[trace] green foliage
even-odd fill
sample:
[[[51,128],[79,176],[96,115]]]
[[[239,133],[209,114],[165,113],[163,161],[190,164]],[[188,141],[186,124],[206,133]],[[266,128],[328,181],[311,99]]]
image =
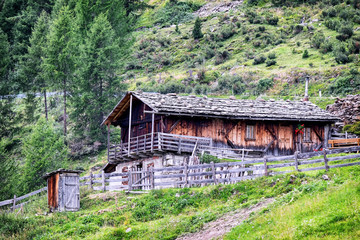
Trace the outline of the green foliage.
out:
[[[260,79],[256,86],[256,94],[260,94],[266,91],[274,85],[274,80],[272,79]]]
[[[220,31],[222,39],[225,40],[233,36],[236,32],[232,25],[231,24],[227,24],[229,25],[226,25],[221,28],[221,33]]]
[[[253,65],[256,65],[264,63],[266,61],[266,57],[262,55],[261,55],[259,56],[258,56],[254,58]]]
[[[181,93],[185,91],[185,87],[182,83],[178,82],[170,81],[165,84],[162,84],[159,88],[160,93],[164,94],[169,93]]]
[[[101,14],[95,18],[88,32],[88,34],[81,48],[81,52],[78,65],[79,67],[78,72],[77,87],[74,92],[71,102],[75,110],[71,114],[71,119],[77,124],[75,126],[77,137],[86,142],[97,140],[105,144],[105,128],[99,127],[108,111],[111,110],[117,101],[113,96],[122,92],[122,85],[116,73],[119,65],[118,61],[120,50],[118,41],[115,37],[115,33],[107,19],[106,14]],[[76,120],[83,119],[80,121]]]
[[[219,78],[218,83],[218,85],[216,89],[216,91],[222,92],[225,93],[229,91],[229,89],[232,93],[233,94],[242,94],[245,90],[245,85],[244,81],[242,77],[237,75],[223,75]]]
[[[199,17],[196,18],[196,19],[192,33],[194,39],[199,39],[203,37],[203,34],[201,30],[201,21]]]
[[[192,2],[170,1],[168,1],[163,8],[162,8],[158,11],[157,12],[155,16],[155,24],[161,24],[165,26],[170,26],[168,25],[176,24],[192,20],[193,16],[192,12],[197,10],[200,6],[195,4],[192,4]]]
[[[302,58],[304,58],[304,59],[309,57],[309,54],[307,49],[305,49],[303,53]]]
[[[202,164],[214,162],[215,163],[219,163],[220,161],[220,159],[218,157],[211,155],[204,153],[206,154],[201,155],[200,160],[200,161]]]
[[[268,59],[267,61],[266,59],[266,65],[267,67],[271,66],[276,65],[277,61],[276,63],[276,60],[272,59]]]
[[[14,188],[16,184],[17,164],[14,159],[10,157],[9,151],[11,144],[12,144],[10,139],[6,138],[1,138],[0,143],[0,171],[2,172],[0,180],[0,201],[8,199],[13,197],[13,193],[14,194],[16,189]],[[1,219],[1,214],[0,217]]]
[[[340,34],[341,35],[337,35],[336,38],[341,41],[344,41],[350,38],[353,34],[353,28],[351,24],[350,27],[347,23],[346,25],[341,26],[338,31]]]
[[[347,72],[342,76],[338,77],[329,87],[329,92],[333,94],[348,95],[346,94],[356,93],[360,87],[360,76],[359,72],[355,69],[353,69],[348,72]]]
[[[356,122],[354,124],[346,125],[344,126],[343,130],[345,133],[345,131],[356,134],[356,135],[360,135],[360,121]]]
[[[41,117],[32,130],[29,136],[24,139],[22,148],[22,152],[24,156],[25,162],[23,169],[23,177],[22,181],[23,191],[25,193],[36,190],[40,187],[45,185],[45,181],[41,177],[46,173],[55,170],[61,167],[66,167],[68,150],[64,143],[64,138],[54,128],[52,121],[47,121]]]
[[[318,49],[320,48],[325,41],[325,34],[324,36],[323,32],[316,32],[312,38],[311,40],[312,46]]]
[[[8,66],[10,62],[9,50],[9,46],[10,47],[8,42],[7,35],[0,29],[0,77],[1,79],[5,79],[5,75],[7,74],[8,70]]]

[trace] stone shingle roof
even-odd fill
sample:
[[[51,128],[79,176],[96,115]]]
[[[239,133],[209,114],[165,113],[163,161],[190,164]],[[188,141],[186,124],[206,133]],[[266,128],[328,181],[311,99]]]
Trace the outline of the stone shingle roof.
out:
[[[119,103],[105,121],[109,120],[111,121],[116,114],[116,111],[127,96],[131,94],[149,106],[155,112],[159,114],[197,116],[239,119],[270,120],[314,121],[322,121],[333,122],[339,120],[337,117],[322,109],[308,101],[276,101],[272,100],[268,101],[262,100],[240,100],[232,98],[225,99],[221,98],[212,98],[191,96],[181,96],[174,94],[166,94],[139,92],[128,92],[126,96]]]

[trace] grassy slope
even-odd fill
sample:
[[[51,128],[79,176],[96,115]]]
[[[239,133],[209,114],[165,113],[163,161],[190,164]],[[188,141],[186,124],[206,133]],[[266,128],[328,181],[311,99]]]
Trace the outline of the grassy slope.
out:
[[[269,197],[276,197],[275,203],[260,213],[253,216],[251,220],[233,230],[226,238],[231,239],[245,239],[263,239],[312,239],[316,237],[333,236],[329,239],[353,239],[360,234],[358,230],[360,226],[358,214],[360,204],[360,166],[332,170],[328,174],[332,180],[328,181],[322,180],[323,171],[271,177],[242,182],[232,185],[223,185],[186,189],[174,189],[156,190],[147,195],[135,196],[115,192],[99,193],[89,192],[85,188],[81,190],[81,211],[73,213],[55,213],[48,215],[42,215],[46,210],[46,198],[43,197],[27,206],[23,216],[7,215],[1,215],[0,237],[6,239],[119,239],[173,239],[185,232],[194,232],[201,228],[204,223],[211,221],[230,211],[248,206]]]
[[[332,82],[337,74],[341,73],[344,67],[357,66],[357,62],[346,65],[338,65],[335,61],[332,53],[324,54],[311,47],[311,38],[315,32],[320,31],[324,32],[325,36],[334,39],[337,33],[325,27],[321,15],[321,10],[319,6],[300,6],[292,8],[273,8],[269,2],[261,8],[250,8],[262,17],[269,13],[279,17],[279,22],[277,26],[266,24],[252,24],[248,22],[248,18],[243,14],[250,9],[247,5],[241,6],[239,11],[225,13],[226,17],[221,13],[207,17],[202,19],[202,30],[205,37],[198,42],[192,38],[191,33],[194,23],[194,18],[179,25],[180,33],[175,33],[175,25],[162,27],[154,26],[156,12],[165,6],[165,1],[154,1],[155,9],[148,10],[139,21],[139,26],[147,26],[148,28],[134,32],[134,36],[136,40],[132,49],[133,54],[128,58],[136,61],[143,66],[143,69],[126,71],[124,72],[130,83],[130,90],[150,84],[150,80],[158,81],[161,72],[161,79],[167,81],[183,81],[188,75],[187,71],[192,68],[195,74],[201,69],[206,70],[206,75],[210,80],[210,85],[217,81],[210,76],[215,72],[220,75],[225,73],[238,74],[244,77],[248,88],[262,78],[275,78],[275,85],[266,94],[273,96],[286,96],[286,98],[295,98],[303,96],[304,88],[303,83],[299,84],[298,80],[302,80],[301,74],[306,73],[312,75],[309,92],[310,96],[317,97],[319,90],[325,90]],[[321,20],[310,24],[316,29],[311,31],[305,30],[298,34],[286,33],[282,43],[278,45],[270,45],[258,47],[254,47],[253,43],[265,35],[275,38],[279,37],[284,28],[298,24],[306,14],[311,18]],[[215,57],[206,60],[202,63],[193,65],[191,63],[194,59],[203,55],[207,46],[217,43],[216,50],[220,52],[226,50],[230,53],[230,58],[221,64],[215,65]],[[242,27],[234,27],[235,35],[226,40],[210,41],[208,36],[213,33],[220,33],[223,28],[230,25],[235,17]],[[270,53],[275,53],[277,64],[268,68],[265,63],[258,65],[253,65],[253,60],[246,56],[251,55],[257,56],[262,55],[266,56]],[[169,58],[171,62],[169,66],[159,66],[158,59]],[[142,49],[138,47],[148,40],[150,47],[156,49],[150,53],[149,47]],[[168,39],[170,43],[162,46],[157,39]],[[302,53],[306,48],[309,52],[310,58],[302,58]],[[184,84],[193,87],[197,84],[197,80]],[[262,34],[258,30],[260,25],[267,29]],[[250,35],[250,42],[244,39]],[[324,100],[332,103],[332,98]],[[355,24],[354,29],[359,26]],[[255,36],[260,33],[260,37]],[[246,93],[251,95],[251,91]],[[133,81],[135,75],[136,81]]]

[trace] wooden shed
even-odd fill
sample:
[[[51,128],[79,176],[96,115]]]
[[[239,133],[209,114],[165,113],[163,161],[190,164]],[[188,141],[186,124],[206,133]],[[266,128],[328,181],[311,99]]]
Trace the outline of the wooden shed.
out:
[[[79,175],[82,171],[71,170],[59,169],[47,174],[43,177],[47,180],[48,198],[48,205],[51,211],[78,211],[80,207]]]

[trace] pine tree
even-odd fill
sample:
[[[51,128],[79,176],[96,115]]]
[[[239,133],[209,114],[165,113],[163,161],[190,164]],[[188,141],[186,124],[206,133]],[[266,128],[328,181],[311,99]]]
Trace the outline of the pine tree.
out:
[[[100,14],[93,22],[82,47],[81,56],[79,63],[79,70],[78,74],[80,81],[78,85],[77,94],[74,94],[73,102],[74,111],[71,116],[74,120],[81,119],[81,122],[77,121],[77,129],[79,134],[88,138],[88,140],[99,140],[104,141],[104,134],[99,127],[104,118],[104,114],[109,111],[114,103],[114,96],[122,91],[120,82],[116,72],[118,68],[119,51],[119,43],[115,37],[115,33],[110,24],[105,14]]]
[[[67,96],[71,89],[71,83],[73,75],[75,58],[77,54],[75,46],[76,40],[74,37],[73,25],[72,24],[74,20],[72,13],[66,5],[60,9],[51,25],[47,39],[48,46],[46,50],[46,55],[44,61],[44,66],[48,76],[53,79],[53,85],[55,88],[63,91],[63,102],[64,106],[63,119],[63,128],[64,136],[67,136]]]
[[[9,52],[9,43],[7,37],[7,35],[0,29],[0,80],[2,84],[5,80],[5,77],[8,71],[8,66],[10,61]],[[0,95],[4,94],[0,92]]]
[[[64,140],[60,133],[56,132],[53,126],[53,121],[48,121],[44,118],[40,118],[39,120],[28,137],[23,141],[22,152],[24,154],[25,162],[23,169],[23,180],[24,192],[28,192],[36,189],[44,185],[45,181],[41,177],[47,172],[55,170],[61,167],[66,167],[67,161],[68,148],[64,144]]]
[[[37,21],[35,25],[31,36],[29,41],[30,45],[28,48],[28,53],[25,55],[24,60],[21,65],[22,70],[21,72],[26,80],[28,85],[30,85],[33,92],[42,92],[44,97],[44,111],[46,119],[48,119],[47,100],[47,95],[46,97],[47,89],[47,83],[44,68],[43,59],[45,56],[46,47],[47,43],[46,36],[48,33],[48,28],[49,18],[47,12],[43,11]]]
[[[199,17],[197,17],[195,22],[192,34],[194,39],[199,39],[203,37],[203,34],[201,30],[201,22]]]
[[[7,149],[10,144],[11,146],[11,141],[7,138],[1,138],[0,141],[0,170],[1,174],[0,183],[0,201],[3,200],[13,197],[15,190],[14,188],[16,179],[16,166],[17,166],[14,160],[10,158],[9,154]]]

